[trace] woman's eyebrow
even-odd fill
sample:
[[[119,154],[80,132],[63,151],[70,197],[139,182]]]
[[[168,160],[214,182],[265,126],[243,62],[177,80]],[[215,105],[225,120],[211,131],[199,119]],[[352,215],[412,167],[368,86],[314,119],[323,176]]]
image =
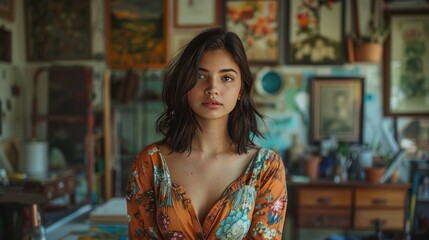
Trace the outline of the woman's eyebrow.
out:
[[[223,69],[218,72],[222,72],[220,73],[228,72],[233,72],[237,74],[238,74],[236,70],[231,68],[229,69]]]
[[[227,68],[229,69],[222,69],[218,72],[222,73],[229,72],[233,72],[237,74],[238,74],[236,70],[231,68]],[[199,67],[198,70],[201,71],[208,72],[210,71],[202,67]]]
[[[198,69],[199,71],[210,72],[208,70],[202,67],[199,67]]]

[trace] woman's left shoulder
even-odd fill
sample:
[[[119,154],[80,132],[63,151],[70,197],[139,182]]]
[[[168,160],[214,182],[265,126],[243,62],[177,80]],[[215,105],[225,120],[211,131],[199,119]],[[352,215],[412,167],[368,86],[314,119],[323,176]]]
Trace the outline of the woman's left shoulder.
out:
[[[278,153],[271,149],[269,148],[261,147],[258,149],[258,153],[259,157],[266,159],[266,161],[282,161],[281,157]]]
[[[269,148],[261,147],[258,148],[258,149],[254,160],[255,164],[260,166],[265,164],[265,168],[264,166],[263,169],[272,168],[279,168],[283,167],[283,162],[281,156],[273,150]]]

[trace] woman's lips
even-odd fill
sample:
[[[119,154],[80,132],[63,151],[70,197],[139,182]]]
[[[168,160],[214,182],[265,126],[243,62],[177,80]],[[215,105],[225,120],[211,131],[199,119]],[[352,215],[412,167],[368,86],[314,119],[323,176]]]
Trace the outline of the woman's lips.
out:
[[[215,100],[207,100],[209,101],[204,101],[202,104],[206,107],[210,109],[217,109],[221,107],[222,105],[221,103]]]

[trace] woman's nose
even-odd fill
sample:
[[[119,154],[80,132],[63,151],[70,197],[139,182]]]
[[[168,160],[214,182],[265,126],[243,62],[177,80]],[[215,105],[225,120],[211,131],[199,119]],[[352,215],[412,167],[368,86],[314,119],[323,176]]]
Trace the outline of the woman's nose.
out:
[[[212,80],[214,79],[212,78],[206,83],[208,84],[206,89],[205,90],[205,94],[210,95],[217,95],[219,94],[219,90],[217,86],[216,85],[216,81]]]
[[[217,88],[209,87],[211,88],[208,88],[205,90],[205,94],[208,95],[217,95],[219,94],[219,90],[218,92]]]

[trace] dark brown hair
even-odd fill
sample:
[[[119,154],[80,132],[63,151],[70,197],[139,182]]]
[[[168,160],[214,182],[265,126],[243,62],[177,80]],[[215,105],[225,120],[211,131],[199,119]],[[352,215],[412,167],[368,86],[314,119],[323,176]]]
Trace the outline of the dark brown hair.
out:
[[[187,93],[196,85],[199,61],[203,53],[213,50],[224,49],[228,51],[233,57],[240,70],[242,85],[240,93],[241,97],[237,104],[229,116],[228,125],[228,132],[239,154],[246,153],[249,149],[255,147],[252,139],[256,136],[263,137],[257,126],[257,117],[262,118],[262,115],[257,111],[251,98],[251,91],[254,79],[251,73],[243,45],[239,37],[235,33],[230,32],[223,28],[216,27],[207,29],[200,33],[188,43],[181,53],[170,62],[165,76],[163,88],[162,97],[165,107],[164,111],[161,116],[157,119],[157,131],[162,133],[164,137],[159,144],[167,144],[172,151],[177,152],[191,151],[191,146],[196,130],[201,128],[196,119],[194,114],[187,101]]]

